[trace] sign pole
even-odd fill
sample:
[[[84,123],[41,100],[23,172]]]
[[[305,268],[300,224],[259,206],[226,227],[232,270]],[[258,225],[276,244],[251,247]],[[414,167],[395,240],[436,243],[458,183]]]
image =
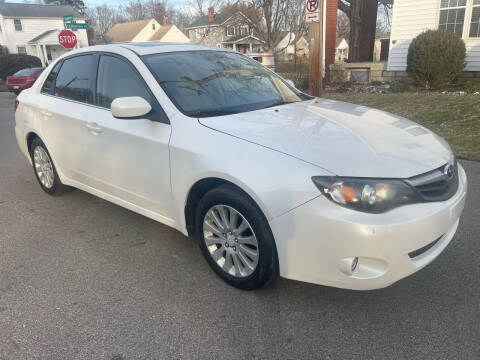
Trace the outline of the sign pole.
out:
[[[316,0],[318,3],[318,21],[310,22],[310,36],[311,40],[310,49],[310,65],[309,89],[310,95],[318,97],[322,96],[323,84],[323,4],[324,0]]]

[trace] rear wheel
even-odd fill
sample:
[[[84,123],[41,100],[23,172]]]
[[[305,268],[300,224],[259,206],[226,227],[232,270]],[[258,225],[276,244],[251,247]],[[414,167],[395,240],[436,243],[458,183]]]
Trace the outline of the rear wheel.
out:
[[[47,193],[51,195],[60,195],[67,191],[73,189],[70,187],[65,185],[61,182],[49,153],[45,145],[39,138],[35,138],[32,142],[30,152],[35,175],[42,189]]]
[[[197,209],[196,224],[196,233],[201,250],[212,269],[224,280],[231,285],[243,289],[253,289],[261,287],[277,277],[278,273],[278,262],[274,240],[267,221],[257,205],[247,196],[232,186],[223,185],[208,192],[201,200]]]

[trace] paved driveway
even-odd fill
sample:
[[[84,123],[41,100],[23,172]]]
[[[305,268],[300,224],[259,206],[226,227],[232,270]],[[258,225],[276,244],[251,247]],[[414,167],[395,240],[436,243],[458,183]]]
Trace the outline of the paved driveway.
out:
[[[478,359],[480,354],[480,163],[463,161],[471,184],[465,213],[454,241],[436,261],[420,272],[386,289],[360,293],[281,279],[269,288],[259,291],[243,292],[228,286],[216,277],[203,259],[195,242],[172,229],[81,191],[75,191],[58,198],[48,196],[41,191],[26,160],[17,148],[13,131],[13,97],[0,93],[0,359],[165,359],[169,358],[206,359],[351,359],[429,359]]]

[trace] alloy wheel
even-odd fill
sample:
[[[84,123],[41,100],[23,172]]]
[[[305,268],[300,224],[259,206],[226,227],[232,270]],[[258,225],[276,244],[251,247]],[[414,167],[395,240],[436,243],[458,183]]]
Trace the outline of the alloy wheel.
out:
[[[246,277],[252,274],[257,267],[259,258],[259,248],[256,236],[251,226],[245,218],[240,212],[229,206],[223,205],[215,205],[207,211],[204,218],[203,225],[203,237],[207,248],[212,258],[221,269],[230,275],[236,277]]]
[[[34,150],[33,157],[34,165],[36,173],[41,183],[45,188],[50,189],[54,186],[54,174],[53,165],[50,158],[48,154],[42,146],[36,146]]]

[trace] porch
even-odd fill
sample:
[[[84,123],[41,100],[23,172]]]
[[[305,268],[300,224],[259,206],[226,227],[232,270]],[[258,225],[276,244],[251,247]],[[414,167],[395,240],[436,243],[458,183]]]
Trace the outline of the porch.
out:
[[[51,29],[53,30],[48,30],[29,41],[27,45],[27,53],[30,55],[36,56],[41,60],[43,68],[52,62],[64,54],[69,51],[61,46],[58,42],[58,35],[61,30],[55,29]]]

